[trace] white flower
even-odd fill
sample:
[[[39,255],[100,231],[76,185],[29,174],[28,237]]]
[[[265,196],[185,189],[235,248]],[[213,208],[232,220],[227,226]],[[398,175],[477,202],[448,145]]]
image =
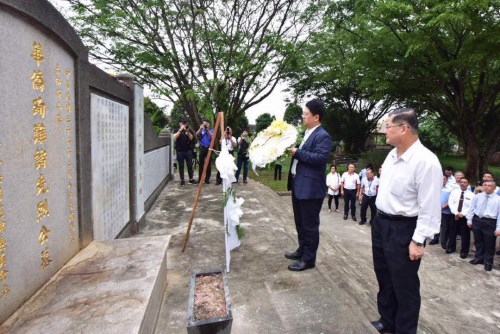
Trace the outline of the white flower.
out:
[[[294,145],[297,139],[298,133],[295,127],[283,121],[273,121],[269,127],[259,133],[257,136],[252,142],[249,149],[249,157],[252,163],[253,170],[255,171],[256,167],[264,167],[269,163],[274,161],[285,153],[286,149]]]
[[[236,181],[235,174],[237,167],[234,161],[235,158],[231,155],[226,147],[222,147],[221,151],[215,162],[217,169],[220,173],[221,178],[228,181],[230,185],[230,183]]]
[[[236,200],[234,200],[233,196],[229,196],[226,206],[226,210],[228,222],[233,226],[239,225],[239,221],[241,216],[243,215],[243,210],[242,212],[241,206],[244,202],[244,198],[236,198]]]

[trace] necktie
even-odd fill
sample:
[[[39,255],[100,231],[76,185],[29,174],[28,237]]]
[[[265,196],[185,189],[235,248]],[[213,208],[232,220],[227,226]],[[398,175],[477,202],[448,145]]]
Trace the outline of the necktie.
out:
[[[460,214],[461,212],[463,207],[464,197],[464,191],[462,191],[461,194],[459,201],[458,210],[457,210]]]
[[[489,197],[487,194],[486,197],[480,208],[477,213],[477,216],[481,218],[483,218],[484,217],[487,206],[488,201]]]

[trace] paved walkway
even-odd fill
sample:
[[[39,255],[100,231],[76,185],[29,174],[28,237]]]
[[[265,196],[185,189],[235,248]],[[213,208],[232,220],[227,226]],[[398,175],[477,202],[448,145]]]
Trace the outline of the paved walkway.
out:
[[[316,268],[302,272],[290,272],[286,268],[290,261],[284,258],[284,252],[294,250],[297,244],[290,197],[277,195],[268,188],[252,180],[247,184],[239,184],[235,186],[238,195],[245,199],[244,212],[241,222],[246,234],[240,247],[232,252],[231,270],[228,276],[233,312],[233,334],[276,333],[375,333],[369,322],[378,318],[376,303],[377,284],[372,267],[370,228],[349,220],[344,221],[340,213],[328,213],[326,199],[321,213],[320,242]],[[212,184],[204,186],[194,222],[188,247],[185,253],[180,252],[197,187],[190,185],[180,188],[178,180],[169,183],[147,216],[146,228],[139,235],[172,235],[168,252],[167,275],[168,284],[156,333],[186,333],[189,280],[192,272],[225,268],[222,202],[222,187]],[[419,333],[500,333],[500,283],[499,256],[493,272],[485,272],[482,266],[472,266],[456,254],[446,255],[440,246],[428,246],[420,270],[422,302]]]

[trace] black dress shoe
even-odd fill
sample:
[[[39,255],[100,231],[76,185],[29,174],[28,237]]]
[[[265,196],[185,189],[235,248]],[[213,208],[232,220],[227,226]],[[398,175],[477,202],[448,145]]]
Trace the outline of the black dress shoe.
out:
[[[344,215],[343,219],[346,220],[348,219],[347,215]]]
[[[292,260],[300,260],[302,256],[302,254],[301,254],[296,251],[294,252],[289,252],[285,253],[285,258]]]
[[[434,245],[439,243],[439,239],[437,238],[432,239],[429,243],[430,245]]]
[[[353,221],[357,221],[356,217],[354,215],[352,218]]]
[[[448,248],[445,253],[448,254],[454,253],[456,251],[452,249],[450,249]]]
[[[492,265],[485,265],[484,267],[485,271],[491,271],[492,269]]]
[[[315,266],[315,264],[309,264],[301,260],[298,261],[288,266],[288,269],[291,271],[303,271],[307,269],[314,268]]]
[[[390,329],[386,327],[379,321],[372,321],[371,323],[379,333],[394,333],[394,330]]]
[[[467,258],[467,255],[469,254],[461,253],[460,256],[461,259],[463,259]]]
[[[357,224],[362,225],[363,225],[367,222],[361,221]]]
[[[483,264],[483,260],[480,260],[474,259],[470,261],[469,262],[469,263],[475,265],[479,264]]]

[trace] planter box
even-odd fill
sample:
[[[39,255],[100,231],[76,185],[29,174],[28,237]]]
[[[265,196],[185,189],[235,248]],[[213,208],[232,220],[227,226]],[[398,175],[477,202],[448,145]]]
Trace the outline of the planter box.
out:
[[[229,292],[227,282],[226,272],[222,270],[223,271],[216,271],[204,273],[193,273],[191,278],[188,311],[188,323],[187,330],[188,334],[229,334],[231,331],[233,316],[232,318],[231,306],[229,298]],[[213,318],[205,320],[195,320],[195,296],[196,278],[203,276],[213,276],[221,274],[223,282],[224,292],[224,296],[226,307],[226,315],[222,317]]]

